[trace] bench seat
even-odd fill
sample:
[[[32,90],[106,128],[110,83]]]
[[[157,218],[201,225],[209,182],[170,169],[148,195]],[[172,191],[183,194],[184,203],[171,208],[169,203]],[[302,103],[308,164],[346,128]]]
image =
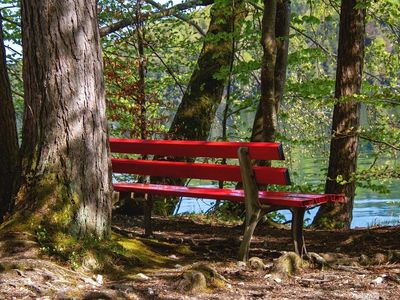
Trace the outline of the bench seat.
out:
[[[232,202],[243,203],[245,202],[245,197],[244,190],[238,190],[225,188],[223,189],[217,188],[195,187],[153,184],[129,183],[114,183],[114,191],[141,193],[147,193],[175,197],[185,197],[209,199],[223,200],[227,200]],[[269,205],[278,206],[283,208],[288,207],[305,207],[307,208],[322,204],[322,203],[339,201],[341,197],[340,195],[332,194],[309,194],[286,192],[258,191],[260,205]]]

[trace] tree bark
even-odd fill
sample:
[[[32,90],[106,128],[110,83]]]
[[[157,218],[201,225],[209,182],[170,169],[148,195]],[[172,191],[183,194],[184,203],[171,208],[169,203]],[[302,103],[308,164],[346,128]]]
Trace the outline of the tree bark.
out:
[[[290,12],[290,1],[286,0],[276,0],[276,14],[274,26],[272,23],[272,16],[269,16],[273,5],[273,1],[265,1],[264,17],[263,26],[263,31],[265,31],[263,38],[263,43],[266,43],[265,38],[276,40],[269,46],[275,45],[276,50],[270,49],[265,50],[263,45],[264,52],[262,74],[266,72],[271,73],[262,75],[262,91],[264,90],[257,108],[252,130],[251,141],[273,141],[275,138],[275,133],[277,129],[277,116],[283,96],[286,79],[289,38]],[[262,102],[269,107],[266,112],[269,116],[263,114]],[[273,56],[275,56],[275,65],[273,70],[271,64],[273,65]],[[264,129],[264,119],[268,123]],[[275,36],[274,38],[272,30],[275,30]],[[273,99],[271,93],[275,93]],[[274,89],[269,91],[267,89]]]
[[[353,175],[356,170],[358,151],[358,142],[359,138],[358,133],[360,118],[360,104],[353,96],[360,93],[361,87],[364,53],[365,17],[365,9],[356,7],[358,0],[342,0],[341,9],[338,53],[336,78],[335,97],[340,101],[334,107],[332,127],[332,133],[328,173],[325,189],[325,193],[344,193],[346,196],[346,202],[342,204],[329,203],[321,207],[317,214],[312,225],[319,228],[340,228],[349,229],[351,224],[353,204],[356,186]],[[336,180],[341,177],[344,181],[340,182]]]
[[[277,115],[275,99],[275,82],[274,78],[276,58],[275,19],[276,21],[277,1],[275,0],[264,0],[264,10],[262,24],[263,25],[261,42],[263,49],[263,60],[261,70],[261,93],[260,102],[263,115],[263,126],[262,137],[264,141],[275,141],[275,133],[277,126]]]
[[[10,212],[13,206],[13,195],[15,191],[18,167],[18,152],[19,150],[17,134],[15,113],[13,103],[10,83],[7,70],[2,23],[1,10],[0,12],[0,223],[1,223],[6,214]]]
[[[146,109],[146,101],[145,80],[146,60],[144,48],[144,30],[142,14],[142,4],[141,0],[137,0],[137,5],[136,3],[137,10],[136,17],[137,21],[136,28],[136,32],[138,43],[138,65],[137,67],[139,76],[138,85],[138,102],[140,109],[139,125],[140,131],[140,135],[141,139],[145,139],[147,135]]]
[[[233,2],[231,1],[227,4],[219,3],[214,5],[211,9],[211,18],[209,28],[206,35],[202,50],[198,59],[196,68],[192,75],[187,88],[173,120],[168,135],[176,139],[197,140],[206,140],[208,136],[218,107],[221,102],[224,89],[228,75],[228,70],[232,56],[232,44],[231,40],[234,27],[238,32],[241,28],[240,24],[244,17],[245,13],[242,0]],[[218,73],[225,72],[226,76]],[[231,17],[233,12],[234,18]],[[231,23],[234,22],[235,26]]]
[[[102,239],[108,237],[110,233],[111,205],[111,174],[105,105],[102,58],[97,19],[96,1],[72,0],[65,1],[59,0],[22,0],[23,52],[23,74],[25,94],[25,106],[23,130],[23,140],[21,148],[23,181],[18,195],[14,220],[28,224],[45,226],[51,232],[65,232],[79,238],[90,236]]]

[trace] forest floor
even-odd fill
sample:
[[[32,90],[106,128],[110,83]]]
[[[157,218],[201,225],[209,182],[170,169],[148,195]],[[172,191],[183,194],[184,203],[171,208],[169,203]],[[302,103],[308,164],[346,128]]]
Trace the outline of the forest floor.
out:
[[[277,258],[287,251],[291,251],[292,247],[289,229],[274,229],[261,224],[257,228],[252,242],[250,256],[260,258],[251,266],[238,262],[236,258],[242,231],[241,226],[224,223],[211,218],[197,217],[154,218],[155,239],[141,238],[142,232],[140,219],[115,215],[113,229],[119,235],[139,242],[144,247],[138,251],[154,257],[154,260],[135,268],[130,268],[128,273],[121,265],[121,276],[107,271],[89,272],[81,268],[74,270],[42,254],[37,247],[26,247],[25,241],[19,250],[14,239],[13,248],[0,253],[0,299],[400,299],[400,227],[389,227],[356,229],[349,231],[318,231],[306,230],[305,234],[308,251],[317,253],[328,262],[324,267],[314,265],[302,268],[288,277],[276,275],[273,271]],[[201,265],[216,275],[219,280],[212,280],[206,276],[208,287],[204,289],[198,289],[188,284],[196,275],[190,271]],[[31,244],[36,244],[33,238]]]

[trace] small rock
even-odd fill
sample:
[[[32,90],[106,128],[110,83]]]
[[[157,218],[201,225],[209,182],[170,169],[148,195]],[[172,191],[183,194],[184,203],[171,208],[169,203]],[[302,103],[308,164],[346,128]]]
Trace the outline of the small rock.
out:
[[[242,268],[246,267],[246,263],[242,261],[238,261],[237,264],[238,267]]]
[[[273,267],[273,262],[267,262],[266,264],[265,262],[265,267],[263,268],[268,269]]]
[[[382,277],[378,277],[376,278],[370,282],[372,283],[370,284],[376,284],[376,285],[384,283],[383,282],[384,278]]]
[[[173,255],[169,255],[168,258],[175,260],[178,260],[179,259],[176,255],[172,254]]]
[[[92,279],[90,278],[83,277],[82,280],[87,284],[93,285],[95,286],[99,286],[99,283],[98,283]]]
[[[238,282],[237,285],[244,286],[246,284],[243,282]]]
[[[173,266],[177,269],[181,269],[182,267],[183,266],[179,264],[176,264]]]
[[[155,293],[153,289],[152,288],[148,288],[148,294],[150,295],[154,295]]]
[[[282,279],[278,277],[274,278],[274,281],[278,283],[281,283],[282,281]]]
[[[142,273],[138,273],[134,275],[133,278],[139,280],[148,280],[151,278],[146,275]]]
[[[264,279],[268,279],[272,277],[272,274],[266,274],[264,277]]]
[[[228,283],[227,285],[226,283],[226,288],[231,289],[232,289],[232,285]]]
[[[96,282],[100,284],[101,286],[103,283],[103,276],[99,274],[97,274],[96,279],[95,277]]]

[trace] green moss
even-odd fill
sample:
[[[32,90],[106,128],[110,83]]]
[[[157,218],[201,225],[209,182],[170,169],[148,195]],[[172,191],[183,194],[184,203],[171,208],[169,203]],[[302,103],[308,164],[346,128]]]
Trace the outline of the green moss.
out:
[[[133,239],[119,237],[117,241],[118,244],[122,246],[125,251],[125,256],[138,259],[142,263],[147,266],[154,265],[161,265],[167,263],[169,259],[161,255],[155,251],[150,248],[146,246],[146,244],[141,241]]]
[[[154,239],[141,239],[142,242],[148,246],[164,253],[169,253],[178,254],[189,255],[193,254],[193,252],[188,245],[178,245],[170,243],[164,242],[159,241]]]

